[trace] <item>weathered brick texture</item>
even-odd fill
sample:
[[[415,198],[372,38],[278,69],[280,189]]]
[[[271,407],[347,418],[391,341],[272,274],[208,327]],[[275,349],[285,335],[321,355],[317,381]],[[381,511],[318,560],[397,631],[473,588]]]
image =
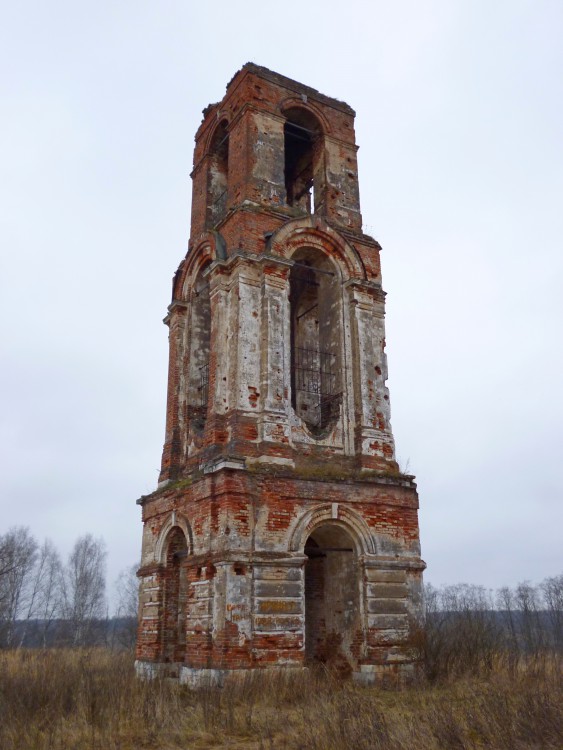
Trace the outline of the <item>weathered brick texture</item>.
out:
[[[195,140],[191,237],[187,254],[176,272],[168,315],[170,350],[166,431],[159,487],[141,500],[144,526],[137,656],[139,671],[148,675],[160,670],[194,684],[221,678],[231,670],[273,666],[301,667],[316,659],[331,661],[366,682],[412,669],[411,637],[422,613],[417,491],[412,477],[401,474],[396,463],[390,417],[379,244],[362,232],[353,110],[346,104],[256,65],[246,64],[233,78],[221,103],[208,106]]]

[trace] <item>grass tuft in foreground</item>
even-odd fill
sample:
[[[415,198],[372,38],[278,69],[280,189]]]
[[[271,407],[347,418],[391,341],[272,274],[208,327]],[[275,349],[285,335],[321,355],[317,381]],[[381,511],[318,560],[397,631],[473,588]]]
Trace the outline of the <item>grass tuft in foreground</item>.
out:
[[[399,690],[361,688],[320,669],[294,675],[253,672],[221,689],[211,688],[194,691],[163,679],[147,682],[136,679],[130,654],[99,650],[12,651],[0,653],[0,747],[4,750],[83,750],[97,748],[101,750],[239,748],[262,750],[416,750],[488,748],[497,749],[551,748],[558,750],[563,746],[563,684],[556,663],[545,661],[541,669],[522,666],[516,671],[497,666],[485,677],[467,677],[420,684]]]

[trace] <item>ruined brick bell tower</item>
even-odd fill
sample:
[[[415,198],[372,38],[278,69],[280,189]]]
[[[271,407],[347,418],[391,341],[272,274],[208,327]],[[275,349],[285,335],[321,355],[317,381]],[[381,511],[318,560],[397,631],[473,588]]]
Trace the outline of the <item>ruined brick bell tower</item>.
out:
[[[421,562],[415,482],[397,468],[391,431],[384,326],[384,307],[378,243],[362,232],[353,110],[346,104],[254,64],[246,64],[232,79],[222,102],[208,106],[195,140],[191,237],[187,254],[176,272],[168,315],[170,350],[166,434],[158,489],[140,499],[144,525],[137,663],[138,673],[151,675],[161,671],[191,684],[223,680],[231,671],[278,666],[300,668],[316,660],[328,661],[366,683],[414,669],[409,637],[421,618]]]

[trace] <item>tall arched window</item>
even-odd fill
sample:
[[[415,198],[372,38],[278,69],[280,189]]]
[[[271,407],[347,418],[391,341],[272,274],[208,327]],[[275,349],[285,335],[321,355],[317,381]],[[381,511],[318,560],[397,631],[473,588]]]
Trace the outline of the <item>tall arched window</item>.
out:
[[[216,128],[210,147],[210,154],[208,180],[207,227],[211,229],[216,227],[219,222],[224,218],[227,208],[229,139],[227,129],[227,121],[222,121]]]
[[[208,264],[200,270],[193,287],[190,317],[190,345],[188,383],[188,403],[190,419],[190,428],[197,432],[203,431],[207,417],[209,394],[209,367],[210,345],[211,312],[210,305],[209,282],[204,272]]]
[[[292,256],[294,263],[290,273],[291,359],[292,406],[313,435],[320,436],[333,425],[339,415],[342,391],[342,340],[340,283],[335,267],[325,255],[311,248],[303,248]]]
[[[183,531],[178,527],[173,527],[170,532],[167,542],[166,553],[164,591],[163,649],[164,662],[182,662],[185,656],[186,640],[186,618],[188,582],[186,572],[188,549]]]
[[[309,213],[322,213],[325,189],[323,149],[322,132],[317,118],[306,110],[296,107],[285,111],[286,121],[284,128],[285,166],[285,183],[288,205],[302,208]]]

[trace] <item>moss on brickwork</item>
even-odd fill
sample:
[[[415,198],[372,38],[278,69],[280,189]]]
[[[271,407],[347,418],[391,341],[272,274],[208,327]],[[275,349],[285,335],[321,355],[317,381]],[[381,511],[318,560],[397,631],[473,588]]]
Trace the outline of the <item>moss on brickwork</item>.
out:
[[[344,467],[334,464],[314,463],[300,465],[296,467],[281,466],[273,464],[264,464],[252,463],[247,465],[247,471],[252,474],[257,474],[278,477],[289,477],[297,479],[319,481],[348,481],[352,482],[365,481],[375,481],[383,479],[389,479],[410,482],[414,481],[414,476],[402,473],[399,468],[391,464],[386,468],[370,470]]]

